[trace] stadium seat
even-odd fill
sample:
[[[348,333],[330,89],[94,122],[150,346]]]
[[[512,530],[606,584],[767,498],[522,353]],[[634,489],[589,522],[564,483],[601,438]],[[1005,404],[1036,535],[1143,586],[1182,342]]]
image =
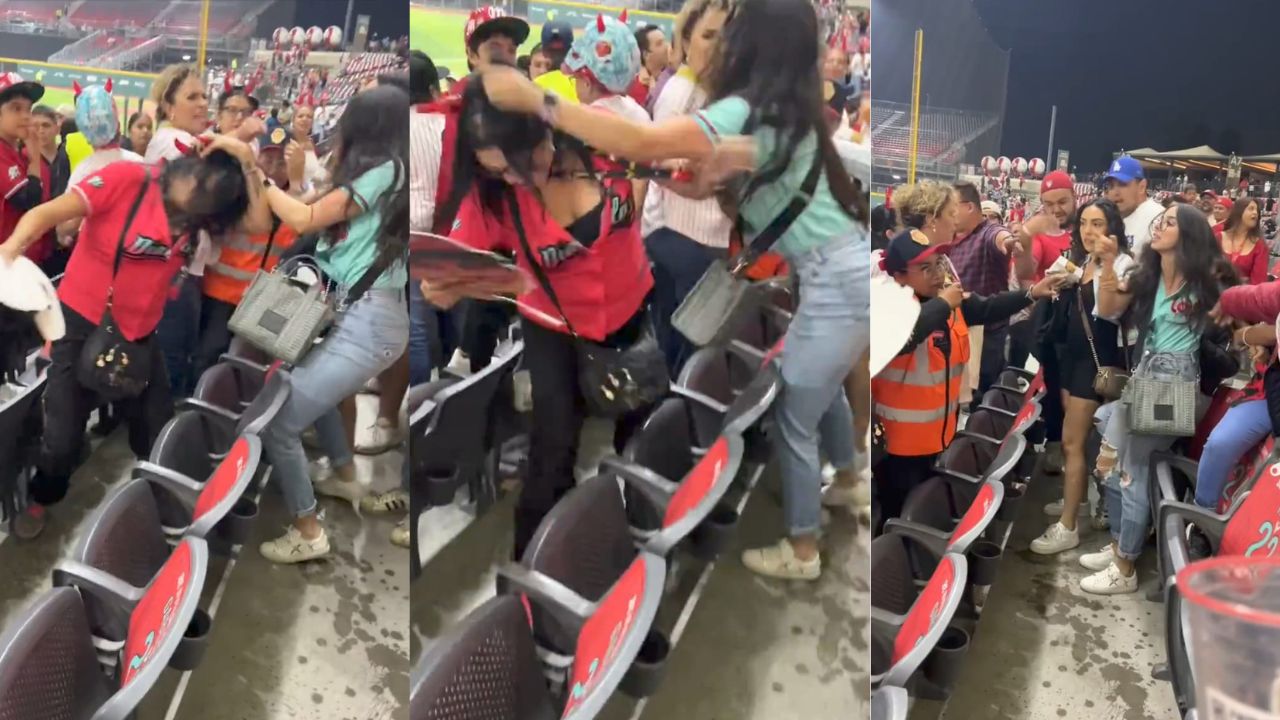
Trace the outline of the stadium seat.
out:
[[[640,496],[661,516],[660,528],[648,534],[644,549],[666,557],[681,543],[690,538],[699,546],[697,554],[705,559],[713,558],[725,543],[728,534],[737,523],[737,513],[730,508],[717,506],[736,477],[743,455],[743,441],[740,436],[729,434],[720,437],[679,481],[674,481],[646,467],[614,458],[606,458],[601,464],[601,472],[621,479]]]
[[[903,688],[885,686],[873,691],[871,697],[871,703],[870,720],[906,720],[909,707],[909,697],[907,691]]]
[[[238,336],[233,336],[227,355],[228,356],[238,358],[258,366],[264,369],[272,363],[274,359]]]
[[[529,616],[523,603],[514,595],[500,595],[481,605],[429,645],[412,674],[410,698],[410,720],[476,720],[480,718],[502,718],[506,720],[553,720],[559,716],[544,677],[530,629]]]
[[[499,572],[511,592],[526,595],[533,607],[556,617],[560,626],[573,634],[572,660],[565,675],[565,705],[561,716],[566,720],[585,720],[596,717],[615,690],[619,688],[634,696],[643,696],[652,692],[661,676],[669,648],[661,633],[651,631],[664,591],[666,564],[662,557],[648,553],[639,553],[598,602],[593,602],[552,578],[521,565],[509,565]]]
[[[262,390],[266,372],[254,365],[238,358],[230,358],[215,364],[204,371],[197,383],[192,399],[226,410],[231,413],[238,415],[248,407]]]
[[[1028,443],[1023,435],[1011,434],[993,448],[985,439],[957,435],[950,445],[940,454],[937,462],[932,470],[933,474],[967,483],[975,494],[982,481],[990,479],[1005,482],[1018,463]]]
[[[672,394],[688,399],[698,447],[705,447],[723,432],[746,435],[763,419],[781,389],[781,378],[775,363],[767,363],[756,372],[755,376],[735,393],[729,384],[727,373],[717,372],[722,368],[709,364],[699,369],[699,373],[688,378],[689,384],[676,383],[671,387]],[[754,439],[758,444],[764,440],[756,435]]]
[[[662,478],[683,478],[696,464],[697,456],[696,439],[691,415],[693,404],[680,397],[669,397],[660,403],[628,441],[622,455],[625,461],[644,468]],[[653,531],[660,527],[662,516],[629,484],[624,490],[627,504],[627,517],[632,526],[643,531]]]
[[[212,415],[191,411],[177,412],[161,430],[153,446],[149,459],[151,463],[174,470],[185,476],[195,478],[208,477],[236,438],[227,423],[214,420]]]
[[[136,465],[134,475],[151,482],[159,497],[171,498],[174,502],[164,504],[165,508],[180,507],[183,512],[175,518],[162,517],[166,534],[172,536],[194,536],[210,541],[215,551],[230,554],[233,547],[244,542],[258,509],[255,501],[246,496],[262,461],[262,443],[256,435],[243,435],[236,440],[229,451],[208,478],[195,479],[163,466],[144,461]]]
[[[75,561],[62,562],[53,571],[54,588],[74,587],[82,597],[90,597],[115,619],[123,620],[125,631],[113,663],[123,690],[136,683],[136,692],[142,695],[154,684],[165,664],[179,670],[190,670],[198,666],[207,644],[210,625],[209,615],[198,607],[208,568],[208,548],[204,541],[197,538],[183,538],[147,583],[136,584]],[[5,664],[6,654],[0,650],[0,666]],[[87,632],[90,615],[86,615],[85,628]],[[109,717],[127,718],[125,713]],[[48,671],[47,666],[34,671]]]
[[[965,555],[969,565],[972,584],[979,586],[989,586],[993,584],[997,567],[1003,552],[1004,537],[988,539],[982,538],[999,513],[1006,490],[1005,486],[997,480],[985,480],[975,498],[965,506],[958,496],[952,481],[939,477],[934,477],[910,491],[900,518],[888,519],[883,532],[904,534],[927,549],[935,558],[950,553]]]
[[[214,372],[202,396],[198,388],[196,395],[177,404],[178,409],[198,412],[232,438],[247,434],[261,435],[287,402],[291,389],[291,373],[278,364],[270,365],[262,375],[260,389],[249,396],[254,384],[253,371],[242,366],[234,370],[220,370],[221,363],[206,371],[206,375]],[[224,363],[228,366],[237,367],[231,363]]]
[[[0,385],[0,520],[14,521],[17,517],[25,483],[33,469],[40,443],[43,420],[40,401],[43,395],[47,377],[39,361],[33,357],[26,372],[19,378],[21,385]]]
[[[429,508],[451,503],[462,485],[468,486],[478,507],[485,508],[496,498],[496,455],[493,451],[493,404],[501,385],[513,372],[523,351],[523,343],[516,343],[509,353],[474,375],[462,380],[446,379],[425,384],[409,391],[410,423],[409,429],[411,502],[410,519],[411,557],[418,558],[417,519]],[[420,570],[420,562],[412,562],[411,571],[416,575]]]
[[[871,572],[876,581],[872,584],[871,681],[873,690],[886,686],[908,688],[918,697],[943,697],[958,668],[958,663],[968,646],[968,635],[961,629],[948,627],[960,604],[963,590],[967,583],[967,566],[963,556],[952,554],[945,555],[929,575],[923,589],[917,590],[917,576],[914,572],[902,536],[882,535],[871,543]]]
[[[1187,529],[1191,523],[1207,537],[1214,556],[1273,557],[1280,545],[1280,538],[1275,531],[1275,519],[1280,503],[1280,458],[1274,455],[1252,487],[1242,492],[1227,513],[1214,513],[1194,505],[1173,501],[1165,501],[1159,508],[1159,541],[1163,564],[1162,579],[1165,594],[1167,669],[1179,708],[1183,713],[1194,704],[1194,676],[1188,648],[1190,634],[1184,607],[1176,581],[1177,574],[1192,561],[1188,548]]]

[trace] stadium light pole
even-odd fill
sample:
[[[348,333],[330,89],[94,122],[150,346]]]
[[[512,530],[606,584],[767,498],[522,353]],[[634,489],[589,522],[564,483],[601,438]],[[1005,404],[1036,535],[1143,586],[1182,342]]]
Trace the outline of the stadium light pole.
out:
[[[911,127],[909,145],[908,184],[914,184],[917,164],[921,79],[921,74],[923,47],[923,29],[917,29],[915,36],[915,44],[911,117]]]
[[[211,0],[203,0],[201,10],[200,30],[198,43],[197,64],[202,77],[205,70],[206,62],[206,55],[208,31],[208,22]]]
[[[1056,104],[1052,106],[1051,117],[1051,122],[1049,131],[1048,148],[1045,158],[1046,168],[1053,158],[1054,142],[1054,138],[1056,127],[1056,115],[1057,109]]]

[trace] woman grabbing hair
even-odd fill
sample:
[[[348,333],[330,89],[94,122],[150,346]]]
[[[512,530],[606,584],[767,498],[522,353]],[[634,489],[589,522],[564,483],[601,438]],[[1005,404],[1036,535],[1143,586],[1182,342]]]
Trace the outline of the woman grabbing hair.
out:
[[[327,335],[292,371],[292,392],[284,407],[263,433],[263,444],[294,521],[284,536],[260,545],[261,554],[273,563],[296,563],[323,557],[331,551],[330,541],[319,519],[316,494],[358,503],[368,491],[359,481],[338,405],[395,362],[406,349],[408,332],[406,248],[408,237],[407,157],[409,96],[396,87],[380,86],[353,97],[338,125],[332,188],[309,205],[270,183],[259,169],[254,176],[273,212],[299,235],[320,234],[315,257],[340,308],[345,308]],[[302,431],[314,424],[331,469],[330,475],[313,484],[301,440]],[[245,163],[253,163],[253,151],[248,144],[229,136],[218,136],[206,152],[226,150]],[[371,287],[356,299],[347,294],[369,271],[375,273]]]
[[[783,256],[800,282],[800,301],[786,337],[780,365],[785,390],[777,408],[787,536],[775,544],[744,552],[743,563],[754,572],[772,577],[815,580],[821,572],[818,538],[821,524],[822,482],[820,447],[837,471],[837,492],[829,494],[828,504],[856,505],[868,495],[855,473],[852,414],[842,384],[869,343],[869,209],[866,191],[849,176],[826,125],[818,65],[822,52],[815,9],[808,0],[744,0],[733,7],[725,23],[705,82],[713,89],[707,105],[696,112],[648,125],[586,107],[559,102],[511,67],[487,67],[483,72],[484,89],[498,107],[543,118],[559,131],[578,138],[597,151],[639,162],[687,159],[695,172],[694,182],[668,184],[673,191],[708,198],[732,174],[749,171],[735,197],[747,244],[778,219],[796,197],[810,196],[803,210],[793,217],[771,248]],[[860,177],[869,176],[869,155],[861,164]]]

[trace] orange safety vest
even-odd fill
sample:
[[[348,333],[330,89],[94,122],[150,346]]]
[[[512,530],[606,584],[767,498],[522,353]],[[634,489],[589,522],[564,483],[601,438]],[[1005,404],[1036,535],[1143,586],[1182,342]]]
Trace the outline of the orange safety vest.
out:
[[[297,238],[296,232],[287,225],[277,220],[278,224],[273,232],[250,236],[234,232],[223,240],[217,260],[205,270],[203,291],[206,296],[234,305],[238,305],[249,285],[259,269],[270,272],[278,264],[281,253],[290,247]]]
[[[951,441],[956,431],[957,411],[970,353],[968,327],[959,309],[952,312],[947,331],[950,336],[950,353],[944,352],[934,341],[942,333],[934,333],[911,352],[895,358],[871,381],[875,415],[884,426],[887,453],[900,456],[923,456],[941,452]]]

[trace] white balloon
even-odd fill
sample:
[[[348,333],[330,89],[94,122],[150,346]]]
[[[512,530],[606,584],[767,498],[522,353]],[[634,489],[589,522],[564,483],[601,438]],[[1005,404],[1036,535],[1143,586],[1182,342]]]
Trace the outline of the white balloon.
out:
[[[324,40],[326,45],[331,48],[339,48],[343,40],[343,31],[340,27],[334,26],[329,26],[324,32]]]
[[[1008,157],[1002,156],[997,159],[997,167],[1002,174],[1006,174],[1010,172],[1011,168],[1011,161]]]
[[[273,31],[272,38],[273,42],[277,45],[287,44],[289,41],[289,30],[284,27],[278,27]]]
[[[1038,158],[1034,158],[1029,161],[1028,168],[1033,177],[1042,177],[1045,171],[1045,164],[1044,160]]]
[[[996,170],[996,162],[994,157],[990,156],[984,156],[981,161],[981,168],[984,172],[989,173]]]
[[[306,33],[304,29],[300,27],[294,27],[290,32],[290,38],[293,45],[298,46],[304,45],[306,41]]]
[[[306,30],[306,41],[309,48],[318,48],[323,42],[323,31],[317,26],[312,26]]]

